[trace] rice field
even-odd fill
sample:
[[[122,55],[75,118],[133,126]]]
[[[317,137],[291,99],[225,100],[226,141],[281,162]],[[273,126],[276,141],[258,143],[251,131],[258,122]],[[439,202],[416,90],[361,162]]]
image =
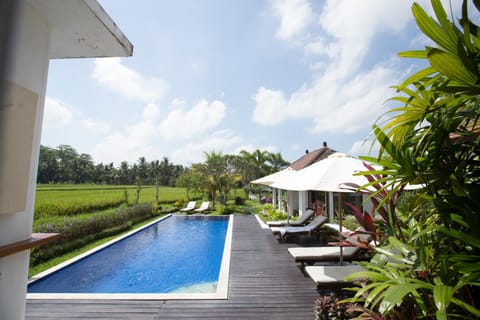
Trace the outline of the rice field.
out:
[[[69,216],[115,208],[125,204],[125,192],[128,192],[128,203],[132,205],[135,201],[137,187],[132,185],[128,186],[104,185],[42,185],[37,185],[35,206],[34,210],[35,214],[35,219],[41,219],[53,216]],[[162,203],[174,202],[178,200],[184,200],[186,196],[185,188],[159,187],[159,202]],[[155,186],[143,186],[140,193],[139,203],[153,203],[155,202]]]

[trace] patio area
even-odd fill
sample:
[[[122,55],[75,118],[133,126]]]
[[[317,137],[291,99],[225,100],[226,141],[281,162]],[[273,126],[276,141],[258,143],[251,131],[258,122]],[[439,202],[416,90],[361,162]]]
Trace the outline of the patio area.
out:
[[[239,215],[234,217],[228,300],[222,300],[68,300],[27,300],[26,319],[58,319],[183,319],[314,319],[314,302],[319,295],[313,282],[304,276],[286,249],[298,245],[291,243],[279,243],[269,230],[262,229],[253,215]]]

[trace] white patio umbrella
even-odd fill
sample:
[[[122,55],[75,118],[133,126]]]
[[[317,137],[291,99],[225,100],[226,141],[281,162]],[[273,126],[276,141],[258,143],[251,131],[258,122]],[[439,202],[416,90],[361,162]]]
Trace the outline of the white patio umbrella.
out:
[[[270,186],[283,177],[287,177],[291,176],[293,172],[297,172],[295,170],[289,167],[288,168],[281,170],[263,177],[257,179],[250,182],[250,183],[268,186]]]
[[[287,190],[294,190],[298,191],[307,190],[314,190],[338,193],[339,223],[340,234],[342,231],[341,193],[354,191],[342,188],[341,185],[345,183],[354,183],[358,185],[363,185],[369,182],[364,176],[354,176],[355,173],[368,170],[365,166],[363,161],[343,153],[334,153],[325,159],[317,162],[301,170],[297,171],[294,175],[280,177],[270,186]],[[340,247],[340,262],[343,263],[342,247]]]
[[[368,183],[368,180],[363,176],[354,176],[355,173],[368,170],[364,165],[363,161],[346,154],[337,152],[324,159],[317,162],[305,168],[286,175],[278,176],[270,186],[286,190],[300,191],[307,190],[313,190],[333,192],[354,192],[339,187],[342,183],[354,183],[360,185]]]

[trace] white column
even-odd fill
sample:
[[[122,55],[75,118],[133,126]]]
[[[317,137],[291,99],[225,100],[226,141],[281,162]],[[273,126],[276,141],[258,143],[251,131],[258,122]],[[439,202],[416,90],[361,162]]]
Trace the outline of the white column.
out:
[[[308,191],[299,191],[299,214],[300,216],[304,214],[308,206]]]
[[[0,171],[2,178],[0,185],[3,198],[9,191],[4,188],[6,184],[14,183],[20,192],[10,200],[15,203],[10,205],[0,204],[0,230],[0,245],[4,245],[27,239],[31,237],[38,159],[49,59],[49,51],[50,41],[48,25],[44,18],[39,15],[28,5],[24,3],[19,6],[20,12],[16,20],[14,42],[9,44],[12,51],[11,61],[6,62],[13,68],[6,76],[7,84],[3,81],[2,86],[8,86],[10,99],[14,104],[0,106],[0,112],[8,124],[32,121],[31,127],[15,128],[7,126],[7,133],[2,133],[0,140],[0,151],[12,150],[12,141],[7,138],[13,133],[16,135],[15,142],[19,144],[13,152],[18,154],[21,158],[10,157],[3,154],[0,158]],[[23,319],[25,315],[25,296],[27,283],[29,260],[29,249],[0,259],[0,315],[2,319]],[[24,173],[14,175],[21,181],[8,181],[14,179],[7,174],[11,170]],[[14,105],[20,101],[28,101],[23,105]]]
[[[279,210],[283,210],[282,205],[282,190],[280,189],[278,189],[277,202],[277,209]]]
[[[333,220],[334,216],[334,201],[333,192],[328,192],[328,209],[329,219],[332,220]]]
[[[287,210],[287,214],[292,217],[294,213],[293,213],[295,205],[294,193],[296,192],[292,191],[287,190],[286,193]]]
[[[277,190],[276,188],[272,188],[272,201],[273,209],[276,209],[277,207]]]

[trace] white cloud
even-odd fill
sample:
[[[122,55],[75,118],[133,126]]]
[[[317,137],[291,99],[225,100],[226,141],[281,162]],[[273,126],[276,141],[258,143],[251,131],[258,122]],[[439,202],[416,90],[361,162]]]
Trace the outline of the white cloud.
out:
[[[110,124],[104,121],[91,119],[92,118],[86,118],[82,120],[82,126],[92,132],[100,134],[105,134],[109,132],[111,128]]]
[[[347,76],[358,69],[370,48],[373,39],[380,34],[390,32],[397,33],[404,29],[411,17],[410,2],[402,0],[394,0],[388,1],[378,0],[362,1],[340,0],[328,0],[324,6],[319,19],[320,25],[323,31],[327,33],[331,41],[325,44],[326,50],[334,68],[331,68],[330,72],[335,72],[340,75]]]
[[[313,124],[309,131],[318,133],[323,132],[354,132],[370,126],[383,111],[383,102],[393,93],[385,83],[395,83],[394,73],[389,69],[382,67],[377,67],[368,73],[358,74],[354,78],[343,83],[332,81],[327,75],[319,79],[309,87],[304,87],[298,90],[287,100],[281,92],[260,88],[254,98],[256,104],[254,109],[253,120],[261,125],[276,125],[292,119],[311,119]]]
[[[241,142],[241,138],[236,135],[236,133],[231,130],[218,130],[211,135],[205,137],[199,141],[189,143],[174,151],[172,155],[172,162],[187,165],[194,163],[203,162],[205,158],[204,152],[210,152],[214,151],[226,154],[231,153],[228,151]]]
[[[279,39],[290,41],[301,35],[305,29],[313,20],[313,13],[310,4],[307,0],[276,0],[272,2],[273,14],[280,18],[280,25],[276,35]]]
[[[327,83],[321,81],[311,88],[307,95],[305,102],[299,96],[300,102],[293,100],[293,104],[303,104],[312,109],[312,114],[314,125],[311,130],[318,133],[323,132],[335,132],[339,131],[347,133],[355,132],[365,128],[370,127],[381,114],[384,108],[384,103],[392,94],[394,91],[384,84],[397,82],[393,71],[382,67],[377,67],[367,73],[359,74],[353,79],[337,86],[333,90],[323,89]]]
[[[140,156],[145,156],[149,160],[160,159],[159,152],[150,142],[144,141],[134,139],[138,135],[131,127],[126,133],[116,132],[110,135],[105,139],[95,145],[91,152],[92,155],[96,162],[101,162],[108,163],[113,162],[117,165],[119,165],[121,161],[127,161],[130,163],[136,162]],[[146,135],[141,133],[140,136],[144,136]]]
[[[45,105],[43,126],[46,128],[52,128],[65,126],[67,124],[72,120],[73,114],[72,108],[61,101],[57,99],[47,96],[45,100]]]
[[[112,132],[101,141],[95,145],[91,152],[94,159],[99,162],[114,162],[118,165],[122,161],[136,162],[140,156],[145,156],[149,160],[153,160],[168,156],[171,161],[181,164],[203,161],[203,152],[212,150],[223,151],[238,143],[239,139],[232,130],[218,131],[203,138],[202,134],[218,125],[224,116],[225,110],[224,104],[218,101],[209,102],[202,100],[190,109],[185,109],[183,101],[176,99],[172,101],[170,113],[159,127],[160,120],[163,115],[159,106],[153,103],[146,105],[138,115],[136,121],[122,129]],[[162,146],[162,150],[169,150],[174,143],[178,147],[178,140],[190,137],[189,143],[183,147],[167,154],[162,153],[159,146]],[[169,144],[166,138],[171,140]]]
[[[149,103],[144,109],[139,121],[128,126],[122,131],[115,131],[94,146],[91,152],[94,159],[98,162],[114,162],[118,164],[125,160],[131,163],[137,161],[138,157],[143,156],[150,160],[159,159],[161,155],[155,146],[158,133],[156,126],[156,121],[159,111],[158,106]]]
[[[291,114],[289,106],[282,91],[267,89],[262,87],[258,89],[258,90],[253,99],[255,102],[255,107],[253,115],[253,121],[262,125],[269,126],[277,125],[288,118]]]
[[[159,127],[159,131],[161,136],[168,140],[177,139],[183,139],[192,137],[198,134],[204,133],[210,129],[215,128],[224,118],[226,110],[226,105],[222,102],[217,100],[210,102],[204,99],[202,99],[190,109],[186,109],[184,101],[176,100],[172,102],[171,110]]]
[[[145,107],[143,111],[142,116],[145,121],[153,121],[157,120],[157,119],[160,114],[160,109],[158,105],[151,103]]]
[[[378,155],[379,147],[378,143],[374,143],[373,147],[372,145],[372,141],[367,139],[363,140],[354,142],[350,149],[348,153],[354,156],[374,156]]]
[[[168,86],[164,80],[156,77],[147,77],[140,74],[134,70],[123,65],[121,60],[117,57],[112,58],[99,58],[95,60],[95,64],[93,72],[93,77],[98,81],[111,89],[124,96],[131,99],[136,99],[146,103],[150,103],[158,101],[164,96]]]
[[[394,34],[402,31],[406,26],[411,16],[410,3],[403,0],[384,1],[380,0],[361,1],[341,0],[327,0],[319,15],[319,24],[307,30],[313,35],[305,40],[304,45],[305,53],[311,58],[316,60],[312,65],[312,82],[304,85],[287,97],[283,91],[260,87],[253,98],[255,102],[253,121],[262,125],[277,125],[292,119],[311,119],[312,123],[311,132],[354,132],[369,127],[382,112],[384,101],[394,93],[389,87],[398,82],[398,73],[386,62],[379,61],[376,65],[368,69],[362,69],[364,59],[369,51],[373,41],[380,34]]]

